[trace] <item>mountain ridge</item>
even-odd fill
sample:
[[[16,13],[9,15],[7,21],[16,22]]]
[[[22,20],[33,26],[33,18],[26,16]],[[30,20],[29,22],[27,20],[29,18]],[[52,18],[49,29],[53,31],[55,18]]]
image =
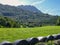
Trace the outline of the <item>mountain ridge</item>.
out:
[[[29,25],[27,24],[32,25],[36,25],[47,24],[51,24],[51,25],[56,23],[57,18],[58,17],[47,14],[45,14],[41,12],[36,11],[38,12],[36,12],[25,10],[21,8],[16,7],[18,6],[13,6],[0,4],[0,16],[3,16],[11,18],[16,21],[22,23],[20,24]],[[29,8],[28,7],[28,9],[29,9]],[[38,9],[37,8],[37,10],[38,10]],[[52,20],[52,21],[51,22],[51,20]]]
[[[22,9],[25,10],[33,12],[42,13],[41,11],[34,6],[30,5],[19,5],[21,6],[17,6],[17,7]]]

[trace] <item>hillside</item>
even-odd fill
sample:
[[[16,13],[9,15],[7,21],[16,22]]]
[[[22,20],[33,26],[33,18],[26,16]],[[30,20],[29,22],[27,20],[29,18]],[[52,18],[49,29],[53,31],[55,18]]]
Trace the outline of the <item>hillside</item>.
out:
[[[10,18],[6,17],[0,16],[0,28],[16,28],[20,27],[20,24],[19,24],[15,21]]]
[[[3,4],[0,4],[0,15],[6,17],[13,19],[14,21],[20,22],[22,25],[30,26],[33,27],[33,26],[39,26],[43,24],[43,25],[55,25],[57,19],[57,16],[52,16],[53,15],[45,14],[40,11],[36,8],[34,6],[27,6],[28,7],[28,10],[25,10],[23,8],[25,8],[26,6],[24,7],[23,8],[21,7],[21,8],[18,8],[16,6],[4,5]],[[32,8],[33,9],[32,11],[29,11],[29,8]],[[34,10],[37,11],[37,12],[33,12]],[[39,14],[38,12],[40,12]],[[34,9],[33,8],[34,8]]]

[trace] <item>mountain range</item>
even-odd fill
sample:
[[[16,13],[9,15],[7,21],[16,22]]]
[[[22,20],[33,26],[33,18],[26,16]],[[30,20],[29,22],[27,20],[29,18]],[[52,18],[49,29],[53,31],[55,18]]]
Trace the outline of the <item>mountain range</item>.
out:
[[[42,13],[42,12],[35,7],[31,5],[21,5],[17,7],[20,8],[24,10],[33,12]]]
[[[21,23],[22,24],[29,25],[27,24],[33,25],[31,24],[35,25],[48,24],[52,25],[53,23],[53,26],[56,22],[57,18],[57,16],[53,16],[48,14],[45,14],[39,10],[35,7],[30,5],[25,5],[13,6],[0,4],[0,16],[2,16],[10,18],[16,21]]]

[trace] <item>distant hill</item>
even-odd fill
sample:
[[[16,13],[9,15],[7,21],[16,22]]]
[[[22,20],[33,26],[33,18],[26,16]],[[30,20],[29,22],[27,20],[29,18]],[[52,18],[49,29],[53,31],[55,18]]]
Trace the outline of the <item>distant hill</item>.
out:
[[[14,20],[15,21],[19,22],[24,25],[28,25],[26,26],[30,25],[29,26],[33,25],[34,27],[34,25],[38,26],[39,25],[40,27],[41,24],[48,25],[52,25],[53,24],[54,26],[55,22],[56,24],[57,16],[53,16],[48,14],[45,14],[38,10],[36,7],[28,5],[26,6],[13,6],[0,4],[0,16],[2,16],[10,18]]]

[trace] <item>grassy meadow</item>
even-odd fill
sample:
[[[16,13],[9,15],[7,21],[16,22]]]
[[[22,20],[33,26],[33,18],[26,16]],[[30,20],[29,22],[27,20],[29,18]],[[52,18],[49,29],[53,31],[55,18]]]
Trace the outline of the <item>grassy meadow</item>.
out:
[[[12,41],[12,42],[19,39],[25,39],[33,37],[45,36],[53,34],[57,34],[60,33],[60,26],[44,26],[46,27],[41,27],[29,28],[0,28],[0,42],[5,41],[5,40]]]

